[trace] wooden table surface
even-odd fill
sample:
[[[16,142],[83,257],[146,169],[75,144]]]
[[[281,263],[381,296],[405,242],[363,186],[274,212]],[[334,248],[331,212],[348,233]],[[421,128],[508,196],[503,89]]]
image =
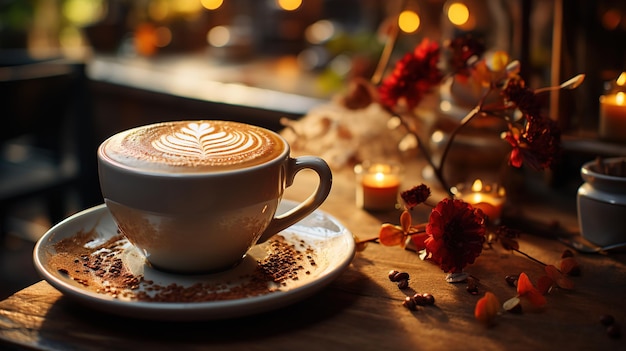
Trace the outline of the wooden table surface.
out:
[[[330,285],[311,297],[286,307],[262,314],[229,320],[198,322],[163,322],[128,319],[95,311],[77,304],[44,281],[35,284],[0,302],[0,349],[27,348],[47,350],[152,350],[207,349],[286,350],[558,350],[626,350],[626,336],[611,338],[599,320],[603,314],[610,314],[626,329],[626,255],[622,253],[607,255],[575,253],[582,268],[582,276],[572,278],[577,286],[573,291],[556,290],[547,296],[548,303],[543,310],[518,314],[504,312],[496,318],[495,325],[488,327],[476,321],[473,314],[476,301],[487,291],[493,292],[502,302],[515,295],[515,289],[506,284],[504,276],[524,272],[534,281],[543,274],[543,267],[521,255],[508,252],[498,247],[485,251],[466,271],[480,279],[478,295],[468,294],[465,283],[451,284],[444,281],[445,274],[432,263],[420,260],[415,252],[370,243],[365,250],[357,253],[351,265]],[[361,238],[376,236],[381,223],[388,221],[397,223],[399,213],[372,214],[357,208],[354,199],[354,182],[350,173],[335,173],[333,189],[322,209],[339,219],[348,229]],[[519,248],[547,264],[557,263],[565,247],[556,240],[537,235],[522,234]],[[416,291],[434,294],[436,304],[412,313],[401,304],[405,297]],[[314,179],[305,173],[286,194],[287,199],[301,200],[309,192]],[[411,289],[401,290],[387,278],[391,269],[409,272]]]

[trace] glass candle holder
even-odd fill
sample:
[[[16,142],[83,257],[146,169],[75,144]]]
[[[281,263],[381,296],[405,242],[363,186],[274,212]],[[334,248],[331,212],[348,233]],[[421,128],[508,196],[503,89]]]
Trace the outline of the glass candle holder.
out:
[[[357,206],[370,211],[387,211],[395,209],[398,202],[398,196],[402,178],[402,167],[397,164],[375,162],[365,162],[354,167],[356,179],[356,200]]]
[[[481,209],[486,216],[489,223],[494,225],[499,223],[501,216],[503,207],[506,201],[506,193],[505,188],[497,184],[490,185],[488,184],[484,184],[480,179],[476,179],[471,186],[460,186],[454,189],[455,195],[458,198],[468,203],[474,207]]]

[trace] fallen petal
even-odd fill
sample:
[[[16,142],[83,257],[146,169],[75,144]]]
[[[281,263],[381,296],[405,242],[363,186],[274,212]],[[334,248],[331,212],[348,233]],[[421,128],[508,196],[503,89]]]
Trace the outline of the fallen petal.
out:
[[[490,325],[493,324],[493,321],[500,309],[500,304],[497,298],[494,294],[490,292],[486,292],[484,296],[477,301],[475,308],[474,314],[476,319],[480,322],[486,325]]]

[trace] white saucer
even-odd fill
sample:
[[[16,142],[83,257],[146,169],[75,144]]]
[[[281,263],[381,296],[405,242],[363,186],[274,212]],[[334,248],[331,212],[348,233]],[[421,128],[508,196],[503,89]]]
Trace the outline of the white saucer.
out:
[[[65,270],[54,265],[53,258],[57,255],[56,244],[62,241],[71,245],[83,245],[70,243],[81,233],[90,233],[93,237],[89,245],[105,242],[117,236],[117,227],[105,205],[100,205],[76,214],[57,224],[41,237],[34,248],[34,264],[40,275],[49,283],[68,297],[100,311],[136,318],[158,320],[176,320],[181,321],[225,319],[260,313],[279,308],[303,299],[325,287],[349,265],[355,253],[355,244],[351,233],[337,220],[321,210],[316,211],[298,223],[280,233],[288,243],[309,249],[305,255],[315,261],[306,261],[295,279],[285,279],[276,292],[268,290],[256,296],[201,302],[155,302],[116,296],[87,287]],[[245,275],[253,273],[270,250],[268,242],[255,246],[240,265],[228,271],[204,275],[175,275],[156,270],[147,265],[142,254],[123,238],[116,254],[133,273],[141,274],[144,278],[159,286],[166,286],[172,283],[185,287],[198,283],[214,286],[228,284],[235,286],[243,282]],[[296,205],[293,201],[283,200],[278,211],[283,212]]]

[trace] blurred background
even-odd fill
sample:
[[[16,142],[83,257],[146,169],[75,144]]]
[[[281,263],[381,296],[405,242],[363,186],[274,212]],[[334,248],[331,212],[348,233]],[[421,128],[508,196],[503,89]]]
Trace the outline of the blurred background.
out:
[[[355,77],[371,78],[392,25],[399,25],[400,32],[391,63],[425,38],[441,42],[465,32],[483,39],[489,51],[503,50],[522,62],[523,76],[532,87],[555,85],[577,74],[587,73],[584,86],[560,96],[551,112],[563,129],[566,157],[576,171],[581,155],[626,155],[624,141],[605,140],[598,135],[598,97],[614,87],[616,78],[626,69],[626,2],[619,0],[289,0],[0,0],[0,265],[0,299],[38,280],[30,259],[34,242],[51,226],[74,212],[103,202],[98,189],[95,151],[99,143],[115,132],[146,123],[183,118],[229,119],[281,130],[281,117],[296,120],[313,108],[329,101]],[[563,172],[578,177],[578,172]]]

